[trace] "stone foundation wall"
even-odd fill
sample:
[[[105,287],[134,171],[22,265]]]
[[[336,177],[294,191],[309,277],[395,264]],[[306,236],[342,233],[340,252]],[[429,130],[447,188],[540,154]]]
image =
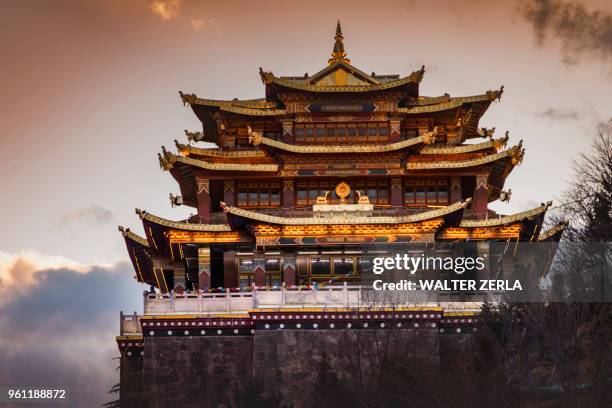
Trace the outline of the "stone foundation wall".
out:
[[[295,408],[312,406],[318,372],[324,359],[340,378],[355,374],[355,370],[363,370],[362,376],[374,371],[375,366],[387,364],[378,357],[383,354],[388,358],[427,358],[433,364],[439,363],[439,337],[437,328],[401,329],[350,330],[255,330],[254,335],[182,337],[145,337],[144,352],[142,357],[121,357],[121,395],[122,407],[207,407],[232,406],[236,398],[247,397],[255,389],[256,393],[275,394],[284,402],[291,403]],[[354,359],[355,355],[361,355],[360,359]]]
[[[262,388],[269,392],[276,390],[281,394],[283,401],[288,401],[296,408],[314,405],[313,398],[317,391],[315,384],[323,359],[339,377],[351,381],[350,376],[355,375],[365,379],[374,372],[380,372],[374,368],[384,366],[387,362],[380,359],[383,354],[389,359],[397,358],[406,359],[417,358],[430,360],[432,364],[438,364],[438,329],[398,329],[378,330],[319,330],[315,331],[295,330],[272,331],[258,330],[254,337],[253,372],[254,377],[260,379]]]
[[[130,351],[129,357],[126,353],[122,353],[120,360],[120,394],[122,406],[138,408],[145,407],[145,396],[143,392],[143,368],[144,356],[140,356],[140,351]]]

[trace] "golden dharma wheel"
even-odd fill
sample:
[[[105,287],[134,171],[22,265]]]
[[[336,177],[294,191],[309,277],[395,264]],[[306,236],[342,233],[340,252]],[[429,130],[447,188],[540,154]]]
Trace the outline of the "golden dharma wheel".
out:
[[[351,189],[348,183],[341,181],[335,188],[335,192],[338,197],[342,199],[344,199],[350,195]]]

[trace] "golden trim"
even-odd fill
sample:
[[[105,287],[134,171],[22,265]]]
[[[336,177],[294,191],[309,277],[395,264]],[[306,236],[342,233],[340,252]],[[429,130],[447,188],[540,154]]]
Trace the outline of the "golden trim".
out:
[[[486,149],[490,148],[494,148],[498,151],[506,146],[507,138],[501,138],[499,139],[492,140],[485,142],[476,144],[456,146],[427,146],[423,147],[420,151],[421,154],[457,154],[468,153]]]
[[[423,77],[424,69],[421,69],[412,73],[406,77],[392,81],[377,84],[367,85],[351,85],[329,86],[318,86],[276,77],[270,72],[260,72],[264,84],[274,84],[290,88],[304,91],[317,92],[370,92],[390,89],[411,83],[420,83]]]
[[[175,163],[177,162],[208,170],[223,171],[251,171],[274,172],[278,171],[278,164],[262,164],[240,163],[211,163],[200,159],[196,159],[189,157],[185,157],[177,155],[164,151],[163,154],[159,154],[160,166],[165,170],[169,170],[173,168]]]
[[[505,158],[510,157],[513,165],[519,164],[524,153],[524,150],[520,144],[504,151],[494,154],[472,159],[455,161],[450,160],[444,161],[420,162],[407,162],[407,170],[441,169],[473,167],[497,161]]]
[[[231,231],[231,227],[227,224],[195,224],[183,222],[171,221],[149,213],[143,210],[136,209],[136,212],[142,220],[150,221],[159,225],[182,230],[194,231],[223,232]]]
[[[218,148],[213,148],[207,149],[194,147],[189,145],[178,144],[177,147],[181,154],[185,156],[194,155],[214,157],[223,158],[256,158],[267,157],[264,151],[260,150],[242,150],[232,151],[222,150]]]
[[[257,116],[276,116],[285,115],[288,111],[285,109],[261,109],[249,108],[234,106],[226,105],[228,106],[221,106],[220,110],[232,113],[244,115]]]
[[[433,142],[437,129],[435,129],[421,136],[411,139],[399,142],[389,144],[363,145],[354,144],[350,145],[296,145],[290,144],[260,136],[252,139],[252,143],[262,144],[277,148],[286,151],[294,153],[314,154],[327,153],[380,153],[399,150],[422,143],[426,144]],[[250,132],[254,134],[258,132]]]
[[[143,338],[142,334],[138,334],[140,335],[124,335],[116,336],[116,341],[121,341],[138,340],[142,340]],[[141,318],[145,316],[139,316],[139,319],[143,319]]]
[[[140,236],[132,232],[129,228],[125,228],[121,226],[118,227],[119,230],[126,239],[129,239],[139,244],[148,248],[149,248],[149,244],[146,238]]]
[[[183,102],[192,105],[198,105],[214,107],[221,107],[230,106],[259,109],[273,109],[278,108],[278,104],[275,102],[270,102],[263,98],[244,100],[240,100],[236,99],[232,100],[219,100],[200,98],[196,95],[192,93],[184,93],[179,90],[179,94]]]
[[[382,224],[411,223],[423,221],[435,218],[441,217],[467,207],[471,201],[471,197],[445,207],[412,215],[402,216],[364,216],[345,218],[325,218],[303,217],[289,217],[273,216],[231,206],[221,202],[221,206],[224,212],[254,220],[273,224],[286,225],[330,225],[334,224],[343,225],[368,224]]]
[[[472,228],[497,226],[510,224],[519,221],[537,216],[546,212],[548,208],[552,205],[551,201],[543,204],[539,207],[526,211],[514,214],[486,220],[462,220],[458,227]]]
[[[493,101],[500,98],[503,92],[503,86],[500,90],[488,91],[485,94],[463,97],[450,98],[450,101],[430,105],[407,107],[399,107],[397,112],[410,114],[415,113],[426,113],[435,112],[453,109],[467,103]]]

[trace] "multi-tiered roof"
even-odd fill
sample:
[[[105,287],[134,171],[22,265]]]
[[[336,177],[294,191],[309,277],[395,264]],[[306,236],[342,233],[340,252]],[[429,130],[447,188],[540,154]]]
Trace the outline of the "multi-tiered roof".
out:
[[[508,148],[509,135],[494,138],[494,129],[479,128],[479,121],[490,105],[502,97],[503,88],[465,97],[421,96],[418,89],[426,71],[422,68],[406,76],[368,74],[351,65],[344,48],[342,32],[338,22],[333,51],[328,65],[313,75],[280,77],[260,69],[266,97],[252,100],[212,100],[180,92],[183,103],[189,105],[202,123],[202,131],[186,132],[188,143],[176,143],[176,154],[164,148],[158,161],[178,182],[181,194],[171,202],[196,208],[198,213],[186,220],[171,221],[137,209],[145,230],[145,238],[121,227],[138,279],[166,291],[163,268],[196,268],[202,261],[201,248],[217,244],[253,249],[305,246],[348,245],[367,242],[396,244],[437,240],[445,241],[468,240],[554,240],[560,237],[562,225],[544,233],[541,229],[549,203],[519,214],[499,215],[488,209],[488,203],[510,195],[503,190],[507,175],[523,160],[522,142]],[[334,182],[356,178],[383,180],[388,189],[388,201],[371,206],[371,210],[342,216],[322,217],[310,205],[300,205],[296,196],[301,180],[330,180]],[[444,205],[406,204],[408,179],[437,180],[441,177],[450,180]],[[266,197],[279,193],[278,201],[270,200],[266,206],[241,205],[237,199],[238,183],[258,183],[262,180],[279,186],[270,188]],[[198,142],[209,142],[218,145],[212,148],[199,147]],[[470,139],[482,139],[475,144]]]

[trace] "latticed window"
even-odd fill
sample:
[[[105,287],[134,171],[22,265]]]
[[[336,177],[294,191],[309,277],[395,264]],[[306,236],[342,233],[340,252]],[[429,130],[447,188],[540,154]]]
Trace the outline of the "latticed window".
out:
[[[275,207],[280,206],[281,202],[280,183],[276,182],[252,182],[248,183],[238,183],[236,198],[237,205],[244,207]]]
[[[359,191],[362,195],[364,194],[368,196],[370,203],[375,204],[381,205],[385,205],[389,203],[389,184],[387,180],[365,180],[363,181],[358,181],[354,183],[354,188]]]
[[[418,135],[418,129],[412,129],[402,128],[400,131],[400,139],[402,140],[406,140],[416,138]]]
[[[304,124],[300,123],[294,125],[294,136],[296,142],[314,142],[318,144],[351,143],[356,143],[381,142],[388,141],[389,131],[387,122],[368,122],[366,123],[319,123],[315,124],[311,123]]]
[[[251,286],[254,282],[253,267],[253,263],[252,259],[248,258],[238,258],[239,286],[242,288]]]
[[[333,277],[349,280],[358,279],[361,272],[367,270],[362,268],[361,260],[357,256],[337,255],[332,255],[319,254],[315,255],[299,255],[296,259],[298,276],[301,283],[310,283],[314,281],[323,282]]]
[[[404,203],[407,205],[447,205],[449,200],[448,185],[448,179],[409,179],[404,181]]]
[[[297,183],[296,188],[296,204],[305,206],[315,204],[318,197],[323,197],[329,191],[328,199],[333,203],[340,200],[335,193],[335,187],[341,180],[333,181],[302,181]],[[346,203],[356,203],[358,199],[354,191],[358,191],[363,195],[367,195],[372,204],[383,205],[389,204],[389,184],[388,180],[349,180],[348,183],[351,187],[351,191],[349,195],[346,199]]]
[[[277,140],[282,140],[282,135],[281,131],[277,130],[267,130],[265,131],[264,132],[264,136],[270,139]]]
[[[273,286],[279,286],[282,280],[281,277],[281,259],[274,257],[272,258],[266,258],[265,265],[265,275],[266,285]]]

